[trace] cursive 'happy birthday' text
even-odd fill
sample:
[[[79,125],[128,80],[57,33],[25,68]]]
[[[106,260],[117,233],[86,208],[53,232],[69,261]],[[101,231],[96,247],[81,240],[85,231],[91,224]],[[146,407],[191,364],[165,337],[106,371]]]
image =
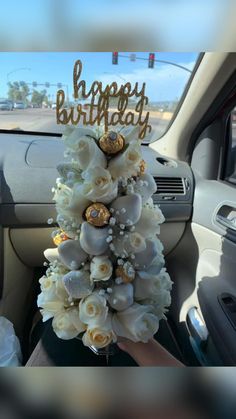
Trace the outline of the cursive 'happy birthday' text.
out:
[[[74,95],[75,100],[81,97],[84,99],[90,99],[90,103],[86,104],[88,108],[88,112],[82,108],[82,103],[65,109],[65,94],[63,90],[58,90],[57,95],[57,104],[56,108],[57,122],[59,124],[67,125],[68,124],[77,125],[81,123],[85,126],[99,125],[104,124],[105,131],[108,131],[109,127],[118,125],[125,126],[131,125],[140,127],[139,132],[139,138],[143,139],[147,134],[151,132],[151,125],[149,125],[149,111],[143,115],[144,108],[148,103],[148,98],[145,94],[145,82],[140,89],[137,81],[133,88],[129,82],[122,84],[119,88],[116,82],[107,85],[103,88],[102,82],[94,81],[88,91],[86,89],[86,84],[85,80],[80,80],[82,69],[82,61],[76,60],[74,67],[73,77]],[[128,110],[129,100],[132,96],[139,100],[135,103],[134,111]],[[113,111],[109,111],[110,98],[117,98],[116,104],[117,110]]]

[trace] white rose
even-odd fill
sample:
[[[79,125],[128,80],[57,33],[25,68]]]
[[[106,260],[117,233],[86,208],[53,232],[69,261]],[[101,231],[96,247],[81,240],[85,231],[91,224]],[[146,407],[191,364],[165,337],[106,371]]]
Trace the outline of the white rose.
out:
[[[145,343],[153,337],[157,331],[159,326],[159,322],[158,317],[154,315],[153,310],[151,306],[146,306],[135,303],[130,307],[124,311],[118,312],[113,315],[112,322],[113,329],[117,336],[123,337],[133,341],[134,342],[143,342]]]
[[[152,209],[145,206],[142,210],[141,216],[139,220],[135,226],[135,231],[136,231],[146,238],[150,238],[160,233],[160,224],[164,222],[165,219],[160,209],[156,208]]]
[[[146,248],[146,244],[145,239],[137,232],[133,232],[135,233],[127,233],[123,236],[117,235],[113,240],[114,249],[115,254],[119,255],[120,256],[124,255],[127,256],[131,254],[135,254],[144,251]]]
[[[172,282],[169,275],[166,271],[166,268],[163,268],[160,273],[159,275],[161,280],[162,288],[168,291],[171,291],[173,283],[173,280]]]
[[[137,232],[132,232],[134,233],[128,233],[128,238],[126,239],[125,248],[126,249],[128,253],[138,253],[145,250],[146,248],[146,243],[144,238]]]
[[[164,305],[158,303],[154,300],[149,298],[150,299],[146,299],[139,301],[139,303],[140,305],[149,306],[151,311],[154,315],[158,317],[159,320],[164,319],[166,319],[165,314],[168,310]]]
[[[63,184],[59,184],[57,188],[53,197],[54,202],[55,200],[57,212],[63,214],[68,214],[68,208],[70,204],[72,197],[72,189],[67,186]]]
[[[90,269],[91,273],[90,278],[94,281],[108,281],[111,276],[113,271],[113,267],[112,263],[108,257],[109,256],[94,256],[91,262]]]
[[[76,308],[72,308],[65,310],[60,313],[57,313],[54,318],[52,324],[53,329],[57,336],[62,339],[67,340],[75,338],[80,333],[86,330],[86,326],[81,322],[79,315],[79,310]]]
[[[81,183],[82,181],[81,173],[82,173],[81,169],[78,166],[76,162],[71,163],[65,162],[66,163],[62,163],[58,164],[57,169],[61,177],[61,183],[65,183],[67,186],[72,187],[76,183]]]
[[[111,174],[114,179],[121,177],[125,177],[127,178],[131,176],[136,176],[139,171],[139,166],[142,159],[141,150],[141,146],[139,141],[134,141],[129,144],[127,149],[120,155],[110,160],[108,167]]]
[[[62,279],[63,276],[69,271],[67,267],[58,260],[55,260],[50,266],[50,270],[51,270],[53,274],[53,278]]]
[[[106,320],[108,312],[108,308],[106,300],[106,298],[98,293],[99,292],[94,292],[89,296],[81,300],[79,306],[80,320],[84,323],[89,325],[90,327],[96,325],[102,325]]]
[[[152,274],[146,271],[141,271],[137,272],[134,282],[134,295],[136,300],[151,299],[157,301],[161,304],[168,303],[166,304],[170,306],[168,294],[172,287],[172,282],[167,272],[163,268],[159,274]]]
[[[83,173],[84,181],[82,188],[82,193],[84,197],[94,202],[109,203],[114,200],[117,196],[118,190],[118,181],[113,182],[111,175],[109,171],[98,166],[97,162],[94,162],[96,166],[90,169]]]
[[[106,158],[104,154],[97,145],[95,141],[94,142],[94,137],[96,137],[96,133],[90,129],[78,128],[69,133],[69,135],[64,135],[62,138],[64,141],[66,147],[67,147],[78,163],[80,168],[83,170],[86,170],[91,167],[94,167],[94,165],[98,165],[104,168],[107,164]]]
[[[81,191],[81,184],[77,182],[72,189],[67,186],[61,183],[56,190],[53,200],[56,202],[56,208],[58,213],[63,216],[68,217],[74,218],[81,223],[83,218],[83,213],[84,211],[90,203],[88,199],[84,197]]]
[[[39,281],[41,288],[41,290],[44,292],[48,292],[48,294],[51,290],[54,294],[55,288],[55,280],[52,275],[50,276],[46,276],[46,275],[42,277],[41,277]]]
[[[43,287],[42,292],[38,295],[37,304],[41,309],[40,311],[43,317],[43,322],[44,322],[53,317],[58,313],[62,312],[64,310],[64,306],[69,305],[68,300],[68,295],[64,287],[62,280],[52,281],[51,277],[45,278],[41,281],[41,288]]]
[[[106,322],[99,326],[89,326],[84,334],[82,339],[84,345],[89,347],[92,346],[96,347],[97,349],[105,347],[111,343],[116,341],[116,336],[113,331],[112,328],[111,319],[111,315],[108,315],[106,321]]]

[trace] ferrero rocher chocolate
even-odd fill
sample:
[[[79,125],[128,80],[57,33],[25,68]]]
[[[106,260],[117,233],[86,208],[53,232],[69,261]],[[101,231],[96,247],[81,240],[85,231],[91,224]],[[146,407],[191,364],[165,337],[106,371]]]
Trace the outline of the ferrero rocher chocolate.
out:
[[[58,246],[64,241],[68,240],[69,238],[62,230],[60,231],[53,237],[53,241],[56,246]]]
[[[86,209],[85,213],[85,217],[88,223],[89,223],[94,226],[99,227],[103,227],[103,226],[108,224],[109,219],[111,215],[109,211],[106,206],[101,203],[93,203]]]
[[[146,168],[147,164],[146,164],[145,160],[141,160],[139,167],[140,171],[140,173],[141,175],[145,173]]]
[[[131,264],[128,263],[130,262],[126,262],[123,266],[119,266],[117,267],[115,272],[117,277],[120,277],[124,283],[129,283],[133,281],[135,276],[135,272]]]
[[[120,134],[114,131],[109,131],[102,136],[99,141],[99,145],[103,152],[109,155],[114,155],[121,151],[124,147],[125,143],[124,137]]]

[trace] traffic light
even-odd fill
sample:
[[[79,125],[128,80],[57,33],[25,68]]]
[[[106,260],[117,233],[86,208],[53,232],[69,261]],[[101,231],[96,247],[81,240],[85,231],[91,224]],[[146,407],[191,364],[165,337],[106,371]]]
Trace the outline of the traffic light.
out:
[[[149,56],[148,64],[148,68],[154,68],[155,59],[155,55],[154,53],[150,53]]]
[[[135,53],[131,53],[130,56],[130,61],[135,62],[136,60],[136,54]]]
[[[112,55],[112,64],[117,65],[118,63],[118,52],[113,52]]]

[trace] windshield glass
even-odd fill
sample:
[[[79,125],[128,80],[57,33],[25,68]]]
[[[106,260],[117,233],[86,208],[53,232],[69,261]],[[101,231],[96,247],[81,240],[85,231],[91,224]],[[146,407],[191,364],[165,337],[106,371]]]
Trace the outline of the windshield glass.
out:
[[[193,72],[198,57],[198,53],[154,53],[140,52],[134,53],[124,52],[114,53],[110,52],[82,53],[78,52],[42,53],[0,53],[1,82],[0,87],[1,102],[8,100],[7,106],[0,110],[0,129],[9,130],[19,130],[49,133],[62,133],[65,127],[56,123],[56,94],[59,89],[64,89],[67,107],[76,106],[81,103],[84,110],[88,109],[89,99],[79,98],[76,102],[73,96],[73,69],[75,61],[80,59],[83,64],[81,79],[86,80],[87,90],[95,80],[102,82],[104,87],[114,81],[120,86],[130,81],[133,87],[136,82],[140,85],[146,82],[146,94],[149,98],[149,102],[144,109],[150,112],[149,121],[152,127],[152,132],[146,141],[154,141],[161,137],[166,131],[185,89],[187,83]],[[135,109],[135,99],[130,98],[128,108]],[[110,110],[114,112],[116,104],[113,99],[110,103]]]

